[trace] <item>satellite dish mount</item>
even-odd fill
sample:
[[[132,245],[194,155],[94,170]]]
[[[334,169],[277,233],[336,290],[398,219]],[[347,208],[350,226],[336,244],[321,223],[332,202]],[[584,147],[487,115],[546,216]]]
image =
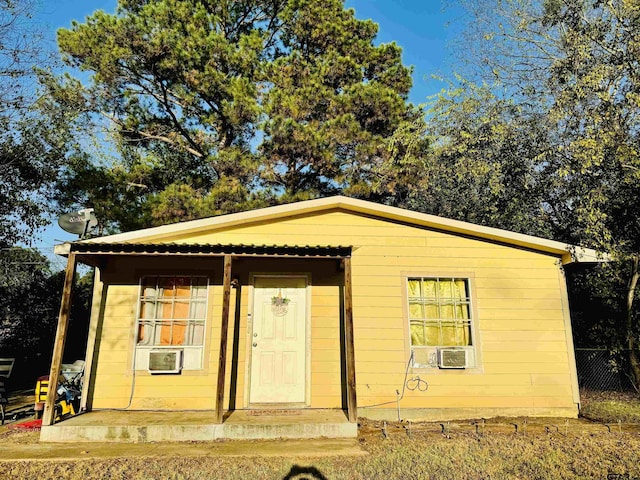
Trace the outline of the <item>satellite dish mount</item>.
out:
[[[84,208],[77,211],[64,214],[58,218],[58,222],[59,226],[68,233],[72,233],[80,235],[80,239],[84,239],[98,224],[96,217],[95,217],[93,208]]]

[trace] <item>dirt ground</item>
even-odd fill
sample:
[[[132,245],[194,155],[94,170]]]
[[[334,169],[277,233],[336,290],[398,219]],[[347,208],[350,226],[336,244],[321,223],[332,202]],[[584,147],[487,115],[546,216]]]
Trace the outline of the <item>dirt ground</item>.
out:
[[[0,478],[80,479],[89,478],[130,479],[263,479],[303,480],[356,479],[493,478],[497,479],[614,478],[619,479],[640,478],[640,425],[614,422],[608,424],[579,419],[521,417],[449,422],[387,422],[359,419],[358,439],[334,440],[329,439],[307,440],[238,441],[133,444],[127,443],[87,443],[65,444],[39,443],[39,431],[22,431],[9,428],[11,423],[0,428]],[[33,400],[27,394],[23,399],[26,406]],[[17,398],[12,404],[14,412],[19,402]]]
[[[188,480],[193,479],[265,479],[300,480],[367,479],[488,478],[501,479],[640,478],[640,436],[638,425],[599,425],[577,420],[549,419],[502,419],[498,421],[416,424],[373,422],[361,419],[358,438],[353,440],[251,441],[126,444],[43,444],[38,442],[38,432],[24,432],[3,428],[0,432],[0,478],[83,479],[87,478]]]
[[[360,419],[358,439],[279,440],[275,441],[232,441],[134,444],[128,443],[103,443],[57,444],[39,442],[39,431],[23,431],[10,428],[11,423],[0,428],[0,478],[4,467],[14,463],[10,470],[21,469],[15,464],[47,461],[79,467],[97,462],[119,462],[125,459],[141,461],[145,459],[198,458],[289,458],[291,462],[301,459],[334,458],[378,457],[394,445],[421,444],[433,446],[445,442],[459,446],[471,441],[479,444],[496,442],[507,445],[514,441],[536,444],[563,443],[574,445],[582,439],[601,441],[608,445],[627,445],[635,451],[640,451],[640,425],[620,424],[600,424],[581,419],[543,418],[499,418],[437,423],[413,422],[388,422]]]
[[[630,435],[640,437],[640,425],[615,423],[606,424],[596,423],[583,419],[547,418],[521,418],[482,419],[452,422],[388,422],[359,419],[358,439],[281,440],[275,441],[241,441],[141,443],[78,443],[64,444],[39,442],[39,430],[27,431],[11,428],[14,424],[26,420],[10,421],[0,429],[0,440],[1,460],[76,460],[94,458],[135,457],[185,455],[262,456],[324,456],[367,455],[367,450],[363,446],[374,445],[391,438],[419,438],[423,441],[437,439],[458,437],[462,435],[480,438],[498,435],[531,438],[550,436],[564,437],[580,435],[601,436]]]

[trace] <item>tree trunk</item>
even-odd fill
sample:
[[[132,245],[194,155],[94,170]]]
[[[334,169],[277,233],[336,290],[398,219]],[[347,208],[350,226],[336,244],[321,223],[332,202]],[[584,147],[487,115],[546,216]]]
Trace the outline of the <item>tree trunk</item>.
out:
[[[640,277],[640,273],[638,268],[639,264],[639,260],[638,253],[632,257],[631,264],[632,269],[627,288],[626,317],[626,328],[627,344],[630,366],[631,379],[633,383],[634,388],[638,391],[640,387],[640,361],[636,347],[636,332],[634,326],[634,319],[633,306],[636,288]]]

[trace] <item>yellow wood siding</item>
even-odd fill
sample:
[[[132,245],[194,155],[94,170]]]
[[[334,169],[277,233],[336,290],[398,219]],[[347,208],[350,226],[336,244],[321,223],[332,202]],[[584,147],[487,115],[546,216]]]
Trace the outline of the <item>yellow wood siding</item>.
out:
[[[260,222],[189,236],[169,237],[164,241],[182,243],[307,245],[353,246],[353,304],[357,394],[359,407],[393,402],[380,408],[395,409],[396,389],[402,392],[409,353],[405,290],[406,276],[468,276],[472,282],[474,320],[479,335],[475,340],[478,357],[478,368],[461,371],[409,370],[408,378],[418,375],[430,385],[427,391],[405,389],[402,408],[530,408],[532,413],[557,409],[576,410],[572,395],[570,352],[567,347],[562,291],[559,284],[559,259],[551,255],[351,213],[335,210],[317,214],[296,216],[275,221]],[[132,378],[130,366],[140,271],[152,269],[172,271],[205,271],[212,276],[204,369],[175,376],[151,376],[142,371],[136,375],[133,408],[213,408],[218,361],[221,308],[220,262],[216,260],[184,260],[167,262],[149,258],[114,263],[104,276],[108,286],[95,382],[94,407],[122,407],[128,403]],[[342,275],[335,260],[243,259],[233,264],[234,274],[239,274],[242,286],[238,319],[239,329],[235,332],[235,295],[232,291],[225,408],[229,405],[232,365],[237,373],[234,383],[236,409],[246,407],[249,354],[246,349],[249,336],[247,317],[250,305],[250,273],[308,273],[311,283],[310,406],[314,408],[342,407],[340,340],[340,302]],[[238,339],[234,357],[233,335]]]
[[[341,384],[340,349],[340,290],[338,286],[312,285],[311,312],[311,393],[311,406],[315,408],[342,408]]]

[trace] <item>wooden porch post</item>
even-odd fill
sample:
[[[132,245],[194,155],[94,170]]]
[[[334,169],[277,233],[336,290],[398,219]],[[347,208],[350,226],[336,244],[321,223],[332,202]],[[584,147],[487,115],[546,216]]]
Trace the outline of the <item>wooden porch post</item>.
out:
[[[344,328],[345,344],[347,392],[347,413],[349,421],[353,422],[357,421],[357,405],[356,390],[355,367],[354,342],[353,329],[352,294],[352,284],[351,257],[344,258],[344,291],[345,317]]]
[[[44,409],[42,425],[47,426],[54,424],[55,414],[55,401],[57,393],[57,381],[60,374],[69,321],[70,310],[74,279],[76,268],[76,253],[69,253],[65,276],[63,291],[60,310],[49,377],[49,387]]]
[[[232,261],[231,255],[224,255],[224,262],[223,289],[223,297],[220,340],[219,361],[216,401],[216,417],[217,423],[222,423],[223,419],[223,408],[225,380],[226,358],[228,330],[230,303],[231,277]]]

